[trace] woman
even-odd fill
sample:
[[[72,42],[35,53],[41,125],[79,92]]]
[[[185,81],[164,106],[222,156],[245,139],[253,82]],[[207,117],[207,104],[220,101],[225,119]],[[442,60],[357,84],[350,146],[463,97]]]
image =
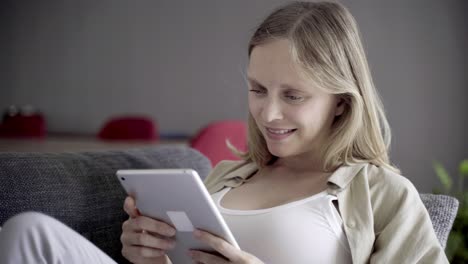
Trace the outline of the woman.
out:
[[[220,254],[215,255],[195,250],[187,252],[196,263],[368,263],[448,263],[434,232],[431,222],[415,188],[407,179],[403,178],[389,160],[390,131],[381,102],[374,88],[355,21],[349,12],[338,3],[320,3],[295,2],[280,8],[269,15],[256,31],[249,44],[248,86],[249,120],[248,151],[240,154],[242,161],[225,161],[216,166],[204,182],[242,249],[238,250],[222,239],[201,230],[194,231],[194,236],[212,247]],[[133,197],[127,197],[123,207],[130,217],[122,226],[122,254],[133,263],[171,263],[165,252],[174,247],[176,230],[168,224],[139,215]],[[73,244],[54,250],[47,246],[32,251],[39,259],[78,259],[84,262],[113,262],[106,256],[75,233]],[[41,229],[50,231],[36,237],[45,244],[52,240],[61,245],[60,236],[70,236],[71,230],[48,218]]]
[[[225,161],[219,164],[206,179],[205,183],[243,251],[236,249],[223,240],[206,232],[197,232],[197,237],[217,250],[225,258],[199,251],[190,251],[194,261],[202,263],[416,263],[449,263],[434,233],[431,222],[415,188],[407,179],[403,178],[389,160],[390,131],[381,102],[374,88],[355,20],[344,7],[336,3],[295,2],[278,9],[268,16],[255,32],[249,44],[249,61],[247,77],[249,85],[249,151],[241,155],[245,160],[238,162]],[[130,196],[123,206],[131,218],[123,225],[122,243],[124,256],[136,263],[169,263],[164,253],[177,242],[170,238],[176,232],[170,226],[139,215]],[[162,235],[156,238],[143,230]]]

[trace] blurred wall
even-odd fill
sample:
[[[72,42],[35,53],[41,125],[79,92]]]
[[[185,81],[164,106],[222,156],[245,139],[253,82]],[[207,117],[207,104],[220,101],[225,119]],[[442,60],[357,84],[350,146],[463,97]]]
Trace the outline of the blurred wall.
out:
[[[41,1],[1,1],[0,19],[0,110],[12,104],[32,104],[44,112],[48,120],[49,131],[95,134],[106,118],[123,113],[144,113],[156,118],[163,133],[181,133],[192,134],[211,120],[246,117],[246,86],[242,77],[247,61],[246,52],[247,42],[254,29],[265,15],[285,0],[229,1],[210,0],[196,1],[161,1],[92,0],[72,1],[55,0]],[[460,159],[468,157],[468,120],[467,116],[468,82],[468,19],[463,16],[468,11],[467,2],[463,0],[422,0],[408,1],[342,0],[349,7],[359,23],[376,85],[382,96],[393,131],[392,159],[422,191],[430,191],[437,182],[430,166],[433,159],[442,161],[453,170]]]

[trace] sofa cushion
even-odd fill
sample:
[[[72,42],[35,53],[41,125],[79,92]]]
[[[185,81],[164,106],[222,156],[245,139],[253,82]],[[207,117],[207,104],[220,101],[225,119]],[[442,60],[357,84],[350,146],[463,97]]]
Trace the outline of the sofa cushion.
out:
[[[121,225],[128,217],[122,209],[125,193],[115,175],[116,170],[121,169],[158,168],[191,168],[197,171],[203,179],[211,169],[210,161],[196,150],[180,146],[157,146],[159,147],[137,149],[122,151],[113,151],[70,153],[0,153],[0,226],[9,218],[16,214],[26,211],[38,211],[54,217],[63,222],[86,237],[119,263],[126,263],[121,254],[121,246],[120,241]]]
[[[432,222],[435,232],[440,243],[445,248],[450,231],[457,214],[458,210],[459,203],[457,199],[453,197],[445,195],[427,194],[419,194],[428,212]]]

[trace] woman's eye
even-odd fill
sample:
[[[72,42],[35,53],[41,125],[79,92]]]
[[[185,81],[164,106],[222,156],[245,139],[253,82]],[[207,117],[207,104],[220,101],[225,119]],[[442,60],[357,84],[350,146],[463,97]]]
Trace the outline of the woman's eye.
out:
[[[264,91],[257,89],[250,89],[249,91],[255,94],[263,94],[264,92]]]
[[[304,98],[300,96],[289,95],[284,96],[290,100],[295,101],[300,101]]]

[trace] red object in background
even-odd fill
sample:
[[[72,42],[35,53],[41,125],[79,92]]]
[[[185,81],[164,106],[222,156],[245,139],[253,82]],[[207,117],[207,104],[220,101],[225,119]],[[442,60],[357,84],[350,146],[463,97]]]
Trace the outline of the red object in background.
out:
[[[46,135],[46,123],[45,119],[42,114],[33,114],[31,115],[17,115],[5,118],[3,123],[0,126],[0,137],[19,138],[44,138]]]
[[[233,154],[226,144],[227,138],[231,144],[239,150],[246,151],[247,147],[247,126],[244,121],[234,120],[227,120],[225,121],[218,121],[209,124],[203,128],[191,139],[190,144],[192,148],[196,149],[209,158],[213,166],[222,160],[239,160],[241,159]]]
[[[156,123],[152,119],[147,117],[137,116],[127,116],[121,117],[112,118],[108,121],[103,126],[98,134],[99,139],[112,140],[136,140],[155,141],[159,140],[159,135]]]

